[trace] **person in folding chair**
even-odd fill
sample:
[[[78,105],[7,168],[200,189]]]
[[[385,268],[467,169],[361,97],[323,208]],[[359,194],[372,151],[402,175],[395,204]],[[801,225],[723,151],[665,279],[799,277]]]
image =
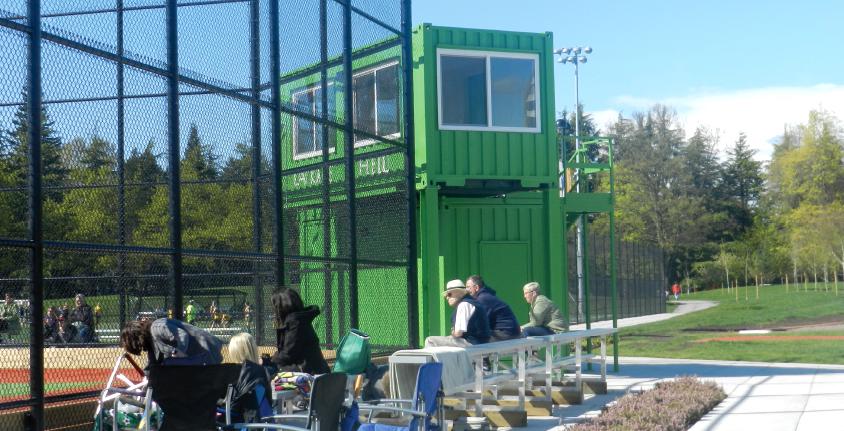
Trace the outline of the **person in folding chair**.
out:
[[[228,351],[230,360],[236,363],[242,363],[240,375],[233,389],[230,411],[232,422],[260,422],[262,418],[273,415],[271,387],[269,378],[264,367],[260,365],[257,344],[250,333],[239,333],[232,337],[229,343]]]
[[[164,413],[162,431],[207,431],[216,430],[215,411],[217,400],[225,396],[228,385],[235,383],[242,368],[240,364],[222,364],[222,341],[203,330],[178,320],[162,318],[153,321],[147,320],[129,321],[121,333],[121,346],[129,353],[137,355],[146,350],[148,357],[147,372],[153,400],[159,405]]]

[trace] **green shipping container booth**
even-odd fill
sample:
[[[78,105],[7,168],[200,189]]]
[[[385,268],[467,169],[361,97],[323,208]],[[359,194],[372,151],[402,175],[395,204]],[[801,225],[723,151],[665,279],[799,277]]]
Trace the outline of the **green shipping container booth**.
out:
[[[539,281],[544,292],[568,314],[565,243],[566,225],[565,201],[560,192],[560,157],[555,120],[552,34],[453,28],[423,24],[413,29],[412,42],[417,231],[413,233],[417,239],[419,288],[418,307],[420,342],[425,336],[449,333],[450,312],[441,294],[446,280],[480,274],[513,309],[521,321],[526,323],[528,307],[520,289],[528,281]],[[342,210],[323,214],[324,209],[346,200],[344,164],[318,164],[344,157],[343,133],[330,128],[322,134],[306,117],[285,122],[286,133],[282,134],[282,168],[297,172],[283,178],[285,223],[298,239],[286,245],[291,254],[303,256],[341,256],[349,239]],[[384,138],[401,140],[401,105],[393,95],[401,93],[400,49],[396,46],[353,58],[355,108],[360,110],[358,92],[365,88],[375,101],[370,123],[362,125],[356,112],[356,127]],[[402,194],[404,160],[398,148],[355,136],[356,198],[359,211],[378,211],[385,225],[404,226],[406,213],[389,211],[390,202]],[[403,277],[401,268],[360,266],[358,272],[359,304],[378,303],[378,307],[359,307],[360,328],[373,335],[375,344],[407,345],[407,328],[390,321],[389,316],[407,319],[407,297],[383,295],[383,283]],[[325,71],[305,68],[281,80],[283,101],[340,124],[344,122],[341,68],[339,64]],[[327,313],[343,313],[342,292],[349,280],[345,271],[316,262],[301,263],[296,281],[309,303],[322,304]],[[358,247],[361,257],[387,262],[402,252],[370,238],[359,230]],[[329,343],[338,341],[344,316],[329,315],[318,322]]]

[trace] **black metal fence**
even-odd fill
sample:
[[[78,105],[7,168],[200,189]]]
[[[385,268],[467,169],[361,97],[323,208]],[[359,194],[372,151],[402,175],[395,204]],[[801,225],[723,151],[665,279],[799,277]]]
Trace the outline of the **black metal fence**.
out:
[[[0,1],[0,288],[17,304],[8,323],[0,323],[0,430],[17,428],[14,412],[24,411],[33,430],[65,425],[44,412],[52,404],[91,396],[101,389],[118,353],[117,336],[125,321],[142,317],[187,317],[225,339],[238,331],[252,332],[264,347],[276,344],[269,295],[282,284],[299,288],[307,302],[321,305],[320,334],[329,349],[349,327],[360,327],[380,335],[374,342],[389,350],[417,342],[414,199],[410,50],[410,0],[187,0]],[[385,303],[401,307],[390,313],[379,307]]]
[[[663,251],[655,245],[624,241],[616,239],[615,249],[616,265],[616,283],[618,295],[618,318],[634,317],[665,312],[667,281],[665,274]],[[612,319],[612,303],[610,269],[610,243],[607,235],[589,231],[586,243],[586,286],[588,294],[580,301],[578,296],[575,234],[569,235],[568,242],[568,258],[569,318],[571,323],[584,323],[587,311],[591,322]]]

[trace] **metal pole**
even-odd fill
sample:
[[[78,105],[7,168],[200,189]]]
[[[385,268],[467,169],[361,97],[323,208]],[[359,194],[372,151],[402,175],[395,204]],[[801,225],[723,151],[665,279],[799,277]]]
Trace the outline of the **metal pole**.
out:
[[[417,206],[415,184],[415,148],[413,114],[413,83],[411,27],[412,25],[411,0],[402,0],[401,28],[403,41],[402,48],[402,58],[404,113],[403,117],[404,133],[404,140],[406,145],[407,175],[408,259],[407,286],[409,334],[409,345],[413,347],[419,346],[418,297],[417,236]]]
[[[117,55],[119,59],[117,63],[117,162],[118,188],[118,243],[121,247],[126,245],[126,225],[125,190],[125,111],[124,88],[124,65],[122,59],[124,55],[124,0],[117,0]],[[117,268],[118,312],[118,328],[123,328],[126,322],[126,262],[127,256],[125,251],[120,251],[118,255]]]
[[[348,214],[349,224],[348,228],[350,233],[349,240],[349,290],[350,324],[352,328],[357,328],[359,324],[358,320],[357,239],[356,202],[355,170],[354,159],[353,106],[352,35],[351,2],[346,0],[343,11],[343,52],[344,86],[345,90],[344,99],[345,131],[345,162],[347,189]]]
[[[30,275],[32,285],[31,300],[30,363],[30,396],[35,402],[32,406],[31,412],[34,430],[44,430],[44,336],[42,328],[44,299],[43,280],[42,181],[41,150],[42,98],[41,51],[41,0],[29,0],[27,22],[30,31],[28,49],[28,90],[27,111],[29,127],[27,139],[29,144],[29,233],[32,243]]]
[[[322,226],[323,258],[331,258],[331,215],[330,192],[329,147],[329,129],[324,123],[319,126],[322,140],[322,163],[321,167],[322,187],[322,206],[321,210]],[[320,0],[319,5],[320,45],[320,60],[321,64],[320,75],[321,103],[322,107],[320,117],[324,121],[328,122],[328,94],[327,69],[328,57],[327,0]],[[336,268],[327,262],[321,264],[323,268],[323,290],[324,304],[323,311],[325,322],[326,342],[333,343],[334,314],[332,280],[332,270]],[[338,300],[339,322],[341,328],[343,323],[343,307]],[[342,298],[341,283],[341,277],[337,276],[338,297]]]
[[[613,328],[618,328],[617,323],[618,315],[617,311],[618,303],[618,294],[616,276],[616,268],[615,239],[615,230],[614,207],[615,203],[614,194],[613,152],[612,140],[608,141],[609,149],[608,159],[610,167],[610,197],[611,201],[609,217],[609,235],[610,247],[609,251],[610,259],[611,306],[612,312]],[[619,372],[618,333],[613,333],[613,372]]]
[[[270,74],[272,106],[271,137],[273,180],[273,211],[274,215],[273,228],[274,232],[273,245],[275,256],[276,288],[280,288],[285,282],[285,277],[283,215],[283,197],[281,167],[281,129],[280,108],[281,104],[280,83],[280,28],[279,0],[269,0],[270,40]],[[256,321],[260,326],[264,322],[263,313],[264,308],[256,303],[256,308],[260,313]]]
[[[169,211],[170,245],[172,250],[170,274],[170,281],[174,302],[172,306],[175,319],[182,320],[182,298],[183,294],[182,275],[182,240],[180,173],[179,98],[178,65],[178,43],[177,0],[167,0],[166,9],[166,23],[168,74],[167,100],[168,104],[168,132],[169,184],[170,188],[169,201]]]
[[[253,101],[251,105],[252,163],[253,211],[253,247],[255,252],[260,254],[262,250],[261,183],[260,179],[262,174],[261,169],[262,152],[261,147],[261,108],[258,103],[260,97],[260,0],[252,0],[250,7],[250,32],[251,94]],[[263,297],[262,277],[260,274],[263,261],[257,259],[252,262],[253,268],[253,279],[256,300]],[[258,329],[261,319],[256,319],[256,343],[261,346],[263,339],[263,331]]]
[[[577,218],[576,225],[576,254],[577,276],[578,298],[578,319],[580,320],[584,315],[584,302],[585,288],[584,273],[585,269],[584,244],[585,240],[584,235],[584,215],[580,214]],[[575,56],[574,67],[575,65],[575,89],[576,94],[575,117],[575,162],[581,164],[579,122],[580,124],[579,99],[579,69],[577,56]],[[573,175],[575,183],[575,192],[580,194],[581,190],[580,176],[581,172],[580,167],[576,167]]]

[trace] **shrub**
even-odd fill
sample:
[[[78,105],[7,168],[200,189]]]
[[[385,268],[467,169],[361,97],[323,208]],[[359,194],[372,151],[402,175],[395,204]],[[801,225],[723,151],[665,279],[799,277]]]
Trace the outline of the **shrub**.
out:
[[[679,431],[686,430],[726,397],[724,391],[713,382],[702,382],[694,377],[681,377],[675,380],[657,383],[653,389],[638,393],[633,393],[626,395],[613,404],[607,407],[601,415],[568,429],[574,431],[609,431],[634,430]]]

